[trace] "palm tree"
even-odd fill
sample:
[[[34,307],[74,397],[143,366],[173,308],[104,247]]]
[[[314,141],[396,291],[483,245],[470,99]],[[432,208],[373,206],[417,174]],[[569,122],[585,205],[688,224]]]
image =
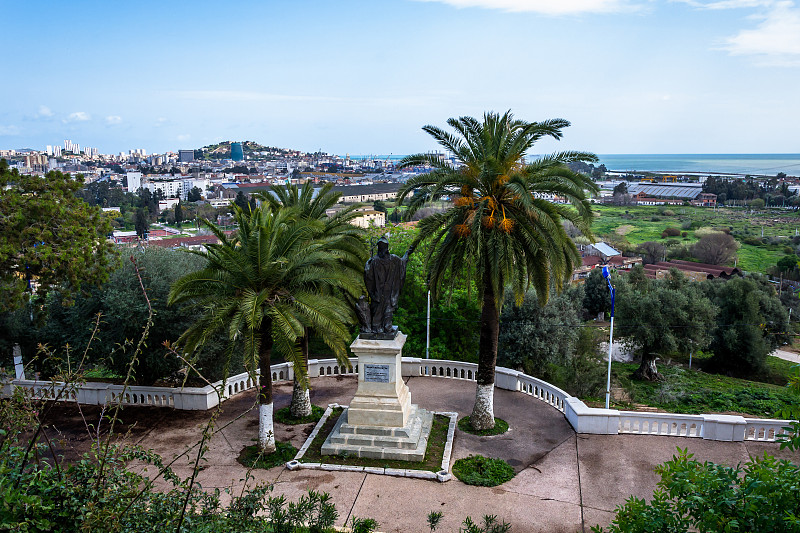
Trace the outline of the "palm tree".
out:
[[[246,213],[240,207],[232,207],[239,231],[231,238],[210,222],[202,221],[220,240],[219,244],[207,245],[207,250],[193,252],[209,261],[207,266],[178,280],[170,291],[169,304],[190,300],[200,312],[199,319],[178,339],[184,351],[190,354],[216,331],[225,330],[231,343],[243,340],[246,362],[253,368],[258,367],[260,371],[259,406],[259,446],[267,453],[275,450],[272,414],[272,384],[270,367],[273,348],[294,363],[299,362],[298,339],[303,336],[306,327],[313,327],[340,358],[346,356],[346,343],[350,335],[345,323],[352,312],[344,302],[319,290],[321,284],[348,289],[354,281],[335,266],[338,258],[331,250],[336,248],[337,238],[311,239],[319,230],[318,223],[301,220],[294,209],[274,209],[264,205]]]
[[[596,156],[583,152],[560,152],[526,163],[524,154],[542,137],[562,138],[561,130],[570,124],[560,118],[536,123],[515,120],[510,111],[503,114],[485,113],[482,122],[470,116],[447,120],[455,134],[430,125],[422,128],[454,156],[458,165],[451,165],[435,154],[419,154],[406,157],[399,163],[401,168],[426,164],[433,168],[432,172],[411,178],[398,192],[399,203],[410,196],[409,216],[428,202],[444,198],[453,199],[453,205],[444,212],[430,216],[420,221],[417,241],[432,238],[427,257],[430,288],[438,296],[445,281],[453,285],[458,277],[473,278],[482,298],[476,400],[470,420],[475,430],[494,427],[493,397],[500,317],[506,284],[511,283],[516,302],[520,304],[527,289],[532,285],[542,303],[546,302],[551,289],[561,290],[581,257],[562,225],[563,220],[571,221],[584,235],[591,237],[592,214],[587,194],[597,193],[597,187],[587,176],[571,171],[565,163],[580,161],[597,161]],[[554,203],[556,197],[563,199],[571,205]]]
[[[356,280],[363,280],[363,270],[367,255],[364,230],[352,224],[351,221],[358,216],[357,206],[351,206],[340,210],[329,217],[326,212],[337,204],[341,195],[332,191],[334,184],[325,182],[316,192],[311,182],[307,182],[300,188],[294,185],[271,187],[270,192],[254,194],[256,198],[271,205],[274,210],[284,207],[297,209],[299,218],[310,221],[319,221],[321,224],[313,238],[336,238],[337,247],[330,251],[338,256],[339,268],[343,269]],[[299,379],[296,372],[294,382],[290,413],[292,417],[300,418],[310,415],[312,409],[307,381]],[[303,374],[307,373],[309,337],[312,333],[307,326],[303,336],[299,339],[300,357],[299,365]],[[339,292],[338,296],[352,304],[363,292],[363,281],[357,281],[349,286],[357,290],[353,292]],[[347,358],[342,358],[340,364],[349,365]],[[335,288],[325,286],[324,289],[334,289],[333,296],[337,295]]]

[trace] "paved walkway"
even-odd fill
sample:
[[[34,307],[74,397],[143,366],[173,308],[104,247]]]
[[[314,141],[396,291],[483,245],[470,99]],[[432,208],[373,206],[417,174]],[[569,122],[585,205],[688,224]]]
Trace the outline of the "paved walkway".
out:
[[[478,437],[456,431],[453,460],[475,453],[506,459],[519,472],[512,481],[495,488],[472,487],[455,480],[444,483],[359,473],[300,470],[292,472],[282,467],[254,471],[248,486],[258,482],[274,483],[274,492],[295,500],[310,488],[331,493],[340,515],[339,524],[344,524],[352,516],[376,518],[382,532],[424,532],[427,513],[434,510],[445,513],[440,531],[455,532],[466,515],[478,519],[485,514],[494,514],[513,525],[513,532],[588,532],[594,524],[606,525],[613,517],[613,509],[631,495],[650,498],[658,480],[653,467],[673,457],[677,446],[688,448],[699,459],[735,465],[767,451],[780,457],[795,458],[772,443],[721,443],[688,438],[629,435],[608,436],[575,434],[561,413],[541,401],[519,393],[497,390],[495,394],[495,414],[509,422],[511,431],[496,437]],[[257,440],[257,412],[251,409],[256,395],[252,390],[224,402],[221,416],[197,481],[206,489],[232,487],[237,493],[242,490],[246,469],[235,461],[241,449]],[[182,476],[189,476],[194,455],[186,449],[197,443],[210,413],[146,407],[123,409],[121,431],[129,431],[127,439],[158,451],[166,460],[177,457],[174,468]],[[416,377],[408,380],[413,402],[427,409],[457,411],[462,416],[470,413],[474,397],[475,383],[450,379]],[[74,405],[62,405],[50,418],[64,443],[66,456],[75,456],[90,445],[85,426]],[[318,405],[347,404],[356,391],[354,376],[313,379],[312,401]],[[276,439],[289,440],[299,448],[314,424],[303,426],[276,425]],[[276,409],[288,405],[291,395],[291,384],[276,385],[275,397]],[[83,405],[83,413],[90,422],[98,420],[99,409]]]
[[[796,363],[800,363],[800,354],[783,350],[778,349],[771,353],[770,355],[789,361]]]

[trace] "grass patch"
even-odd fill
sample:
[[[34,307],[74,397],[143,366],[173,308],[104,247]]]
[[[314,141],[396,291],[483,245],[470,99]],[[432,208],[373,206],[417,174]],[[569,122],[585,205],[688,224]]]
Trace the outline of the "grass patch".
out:
[[[291,416],[290,410],[291,408],[287,406],[287,407],[279,409],[274,413],[274,417],[277,422],[288,425],[304,424],[319,421],[322,417],[325,410],[319,406],[311,405],[311,413],[309,416],[297,418]]]
[[[83,376],[86,380],[109,379],[121,379],[125,377],[125,376],[119,374],[110,369],[101,366],[88,370],[84,372]]]
[[[246,446],[241,452],[237,460],[239,463],[248,468],[268,469],[282,465],[294,458],[298,451],[295,447],[288,443],[280,442],[276,442],[276,451],[269,454],[262,454],[258,445]]]
[[[658,369],[665,379],[660,382],[647,382],[633,379],[632,375],[639,365],[634,363],[615,363],[611,366],[616,381],[629,395],[633,404],[647,405],[670,412],[691,414],[712,413],[732,413],[756,417],[776,417],[781,410],[797,403],[797,397],[784,386],[706,373],[695,369],[689,370],[681,365],[659,364]],[[792,363],[771,357],[767,361],[767,375],[762,378],[785,383],[786,372],[791,368]],[[617,407],[631,407],[619,403]]]
[[[499,485],[508,481],[515,476],[514,468],[505,461],[501,459],[489,458],[479,455],[456,460],[453,467],[453,474],[462,482],[469,485],[492,487]]]
[[[469,416],[465,416],[458,421],[458,429],[467,433],[479,436],[492,436],[502,434],[509,430],[509,424],[504,420],[499,418],[494,418],[495,424],[493,428],[479,431],[472,428],[469,421],[470,417]]]
[[[434,415],[432,426],[424,459],[418,462],[383,459],[362,458],[336,455],[321,455],[321,449],[322,445],[343,411],[343,408],[335,408],[318,434],[300,461],[326,464],[347,465],[384,468],[423,470],[436,472],[440,471],[446,442],[449,423],[449,418],[441,415]]]

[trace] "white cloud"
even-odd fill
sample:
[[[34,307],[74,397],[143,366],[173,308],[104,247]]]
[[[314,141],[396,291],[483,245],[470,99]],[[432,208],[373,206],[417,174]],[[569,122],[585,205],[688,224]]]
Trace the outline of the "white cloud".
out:
[[[155,127],[159,127],[163,125],[167,122],[167,119],[163,117],[158,117],[154,125]]]
[[[416,0],[428,2],[441,2],[457,8],[467,8],[474,7],[499,10],[509,12],[531,12],[550,15],[564,15],[584,13],[606,13],[636,10],[635,6],[625,0]]]
[[[16,136],[20,135],[20,131],[18,127],[13,125],[0,125],[0,136]]]
[[[75,112],[70,114],[63,122],[82,122],[91,120],[91,116],[88,113],[80,111],[82,112]]]
[[[42,105],[40,105],[36,116],[39,117],[52,117],[54,114],[50,108],[46,106]]]
[[[753,56],[760,64],[769,65],[793,66],[800,65],[800,9],[794,6],[794,2],[779,2],[765,14],[753,17],[762,20],[755,29],[742,30],[737,34],[724,40],[720,47],[732,55]]]
[[[106,116],[105,121],[107,125],[114,125],[119,124],[122,122],[122,118],[119,116],[112,115],[107,117]]]
[[[181,141],[186,141],[190,139],[191,137],[191,135],[187,134],[179,134],[181,135],[177,135],[176,140]]]

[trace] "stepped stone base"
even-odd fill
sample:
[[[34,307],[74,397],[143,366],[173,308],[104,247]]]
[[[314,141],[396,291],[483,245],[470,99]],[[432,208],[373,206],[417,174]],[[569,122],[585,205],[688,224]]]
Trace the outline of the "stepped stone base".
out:
[[[433,420],[433,413],[419,408],[412,404],[407,424],[401,427],[353,425],[348,423],[348,410],[346,409],[339,418],[330,434],[322,445],[321,451],[322,455],[336,455],[345,454],[358,457],[412,461],[423,461]]]

